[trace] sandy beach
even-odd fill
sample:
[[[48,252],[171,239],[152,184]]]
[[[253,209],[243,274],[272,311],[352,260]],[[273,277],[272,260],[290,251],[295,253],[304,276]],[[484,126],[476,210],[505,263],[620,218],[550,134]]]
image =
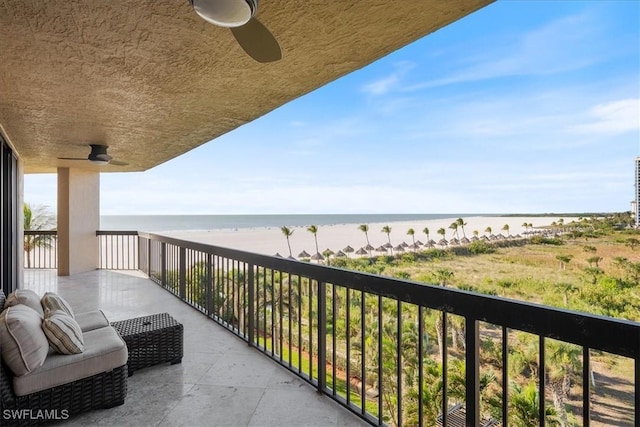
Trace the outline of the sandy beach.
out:
[[[289,253],[286,239],[278,226],[268,228],[250,228],[231,230],[189,231],[162,232],[162,234],[182,239],[269,255],[280,254],[287,257]],[[442,237],[436,233],[439,228],[446,228],[446,239],[451,239],[453,230],[447,228],[456,218],[445,219],[405,222],[369,223],[369,240],[371,245],[376,247],[387,243],[387,234],[381,231],[385,225],[391,227],[390,239],[393,246],[404,242],[411,244],[413,239],[406,232],[412,227],[415,231],[415,239],[426,243],[426,236],[422,231],[425,227],[429,228],[431,239],[437,241]],[[462,217],[467,224],[464,228],[465,235],[470,238],[476,229],[481,237],[487,227],[491,227],[494,234],[507,233],[501,230],[505,224],[509,225],[510,235],[522,234],[525,230],[522,223],[531,223],[535,227],[544,226],[558,221],[561,217]],[[367,244],[365,234],[358,229],[359,224],[337,224],[318,226],[317,236],[319,252],[329,249],[336,252],[349,245],[357,250]],[[303,250],[310,254],[316,253],[313,234],[307,231],[306,227],[288,227],[294,231],[290,239],[292,256],[297,257]],[[458,229],[459,237],[463,237],[462,229]],[[575,218],[565,218],[566,224]]]

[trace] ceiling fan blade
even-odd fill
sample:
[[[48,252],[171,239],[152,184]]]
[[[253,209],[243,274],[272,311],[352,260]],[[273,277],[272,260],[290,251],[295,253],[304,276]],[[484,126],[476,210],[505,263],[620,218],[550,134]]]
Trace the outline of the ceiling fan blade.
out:
[[[108,163],[111,165],[118,166],[125,166],[129,165],[129,163],[122,161],[116,160],[112,160]]]
[[[86,156],[85,158],[71,158],[61,157],[56,158],[59,160],[82,160],[86,161],[87,160]]]
[[[281,49],[277,41],[270,31],[256,19],[252,18],[244,25],[239,27],[231,28],[232,33],[239,44],[248,55],[258,62],[263,63],[267,63],[277,61],[282,58],[282,54]]]

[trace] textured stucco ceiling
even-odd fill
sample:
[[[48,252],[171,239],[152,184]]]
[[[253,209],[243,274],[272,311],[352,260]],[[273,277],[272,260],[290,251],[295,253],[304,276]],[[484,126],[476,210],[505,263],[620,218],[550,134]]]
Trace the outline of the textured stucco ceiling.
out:
[[[129,162],[128,166],[108,166],[104,171],[145,170],[175,157],[263,115],[283,104],[357,69],[488,4],[493,0],[339,0],[260,0],[257,18],[279,41],[283,58],[275,63],[262,64],[254,61],[242,51],[229,30],[211,25],[197,16],[187,0],[35,0],[27,1],[5,0],[0,3],[0,126],[23,160],[26,172],[52,172],[58,167],[95,167],[88,162],[58,160],[58,157],[87,157],[90,143],[106,144],[113,158]]]

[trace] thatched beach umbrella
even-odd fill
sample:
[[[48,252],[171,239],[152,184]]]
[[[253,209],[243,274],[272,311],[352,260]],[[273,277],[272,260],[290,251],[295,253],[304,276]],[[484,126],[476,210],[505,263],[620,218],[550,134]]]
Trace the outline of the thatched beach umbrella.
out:
[[[380,246],[374,250],[377,252],[381,252],[385,253],[387,252],[387,248],[383,245],[384,246]]]
[[[349,253],[353,253],[355,250],[354,248],[348,245],[349,246],[344,247],[342,251],[348,255]]]
[[[329,257],[335,254],[335,252],[328,248],[321,253],[326,257]]]
[[[393,248],[393,249],[399,252],[403,252],[405,251],[404,247],[400,244]]]
[[[399,246],[403,246],[401,247],[405,248],[409,247],[409,243],[408,245],[404,240]]]
[[[420,246],[424,246],[424,242],[423,244],[420,240],[417,240],[415,243],[415,245]]]
[[[298,254],[298,258],[307,258],[311,256],[311,255],[304,250],[302,252]]]
[[[456,238],[451,238],[453,239],[449,240],[449,245],[459,245],[460,243],[460,241]]]
[[[472,236],[470,240],[471,242],[475,242],[479,240],[479,238],[478,237],[474,235],[475,236]]]
[[[375,249],[372,245],[368,244],[366,244],[368,245],[363,248],[366,249],[368,251],[375,250]]]
[[[368,251],[363,247],[362,247],[356,251],[355,254],[361,256],[363,256],[368,255]]]
[[[447,240],[443,238],[439,241],[436,243],[440,246],[448,246],[448,244]]]
[[[324,256],[318,252],[311,256],[311,260],[318,261],[324,260]]]
[[[391,249],[394,247],[389,243],[384,243],[386,244],[382,245],[382,246],[387,249]]]
[[[460,238],[460,243],[463,244],[469,244],[470,242],[470,240],[468,238],[464,237],[461,240]]]
[[[335,255],[335,257],[346,257],[346,255],[343,251],[339,250]]]
[[[430,247],[432,247],[436,245],[438,243],[435,240],[431,239],[430,239],[427,244]],[[446,243],[446,240],[445,241]]]
[[[419,249],[419,245],[416,243],[414,244],[412,244],[408,246],[408,249],[414,250],[414,251],[418,249]]]

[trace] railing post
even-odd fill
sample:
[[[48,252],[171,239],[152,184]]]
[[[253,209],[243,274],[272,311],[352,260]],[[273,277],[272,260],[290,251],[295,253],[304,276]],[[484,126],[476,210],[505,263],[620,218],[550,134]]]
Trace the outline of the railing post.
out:
[[[212,269],[213,263],[213,254],[207,254],[206,265],[205,269],[206,281],[206,307],[207,315],[210,317],[214,310],[213,303],[213,273]]]
[[[465,355],[466,359],[466,426],[471,427],[480,425],[480,414],[479,371],[479,322],[475,319],[467,317],[465,331],[466,335],[465,339],[466,349]]]
[[[179,253],[179,294],[181,299],[184,300],[186,299],[186,248],[180,246]]]
[[[147,264],[147,275],[151,277],[152,253],[152,241],[149,237],[147,240],[147,249],[148,253]]]
[[[326,334],[327,328],[326,324],[327,320],[327,302],[326,283],[323,281],[319,281],[318,284],[317,309],[318,321],[317,337],[318,355],[318,375],[317,384],[318,392],[323,393],[326,387]]]
[[[160,264],[161,270],[161,280],[162,286],[166,288],[167,286],[167,271],[166,248],[166,243],[162,242],[161,245],[161,261],[160,259],[161,266]]]
[[[249,262],[248,267],[248,284],[247,288],[248,296],[248,344],[250,346],[255,346],[254,340],[255,332],[255,279],[254,275],[255,271],[255,265]]]

